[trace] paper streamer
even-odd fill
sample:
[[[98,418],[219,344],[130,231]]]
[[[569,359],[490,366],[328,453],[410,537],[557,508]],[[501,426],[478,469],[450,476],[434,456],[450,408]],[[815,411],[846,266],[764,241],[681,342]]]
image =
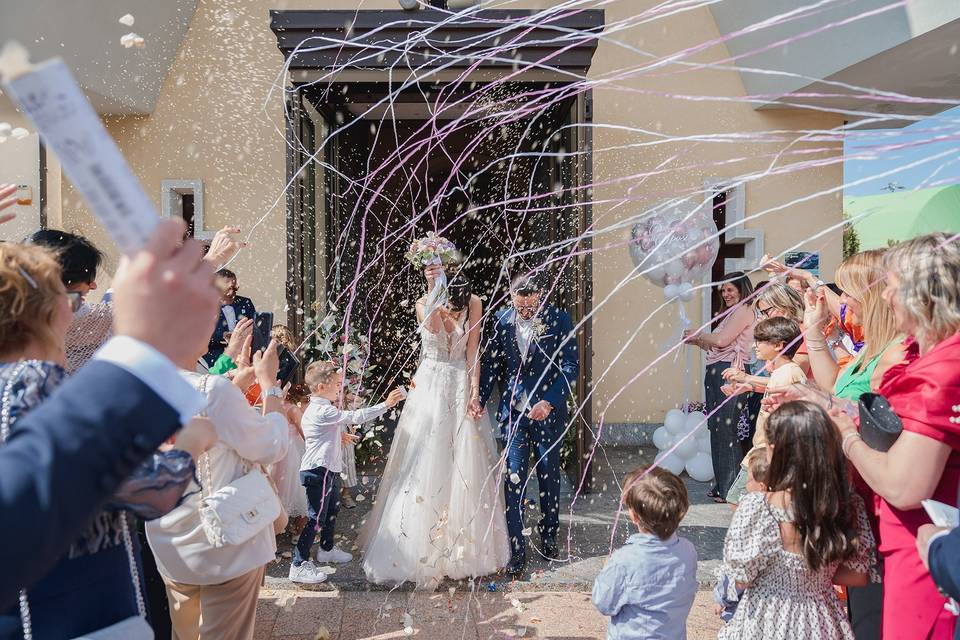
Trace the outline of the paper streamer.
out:
[[[428,317],[433,310],[438,307],[446,304],[447,300],[446,291],[447,281],[445,272],[442,271],[436,279],[432,290],[428,296],[426,304],[426,309],[425,318]],[[438,256],[428,263],[428,265],[442,265],[441,259]]]
[[[15,42],[5,47],[0,71],[4,78],[4,89],[33,123],[45,144],[57,155],[66,174],[123,253],[131,254],[142,248],[160,219],[154,206],[62,59],[55,58],[36,66],[26,65],[26,51]]]

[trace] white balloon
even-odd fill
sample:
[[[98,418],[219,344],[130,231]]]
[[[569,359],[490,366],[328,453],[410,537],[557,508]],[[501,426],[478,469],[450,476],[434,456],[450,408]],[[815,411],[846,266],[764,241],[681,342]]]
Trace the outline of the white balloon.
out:
[[[687,472],[691,478],[699,482],[706,482],[714,478],[714,472],[712,466],[712,461],[709,455],[704,453],[698,453],[690,459],[686,461],[685,467]]]
[[[705,439],[697,439],[698,452],[710,455],[711,451],[711,446],[709,438]]]
[[[664,420],[664,425],[671,434],[678,435],[682,435],[686,432],[685,427],[685,422],[686,418],[683,412],[678,409],[673,409],[668,411]]]
[[[668,448],[668,443],[673,439],[670,433],[666,428],[661,426],[655,430],[652,436],[652,440],[655,446],[660,450],[664,450]]]
[[[696,428],[699,424],[702,428],[706,428],[706,414],[700,411],[694,411],[686,414],[686,419],[691,426],[691,428]]]
[[[673,454],[676,455],[685,461],[694,457],[698,452],[698,447],[697,440],[691,435],[685,437],[673,451]]]
[[[664,286],[664,280],[666,275],[666,271],[664,267],[656,267],[649,272],[644,275],[654,284],[658,286]]]
[[[678,259],[674,259],[667,263],[665,266],[667,277],[677,282],[682,277],[686,270],[682,262]]]
[[[698,429],[698,437],[702,437],[702,432],[708,432],[705,420],[705,416],[702,412],[696,411],[697,412],[692,412],[686,415],[685,420],[685,426],[687,431]]]
[[[656,465],[673,473],[679,475],[684,469],[684,460],[673,454],[664,457],[656,462]]]

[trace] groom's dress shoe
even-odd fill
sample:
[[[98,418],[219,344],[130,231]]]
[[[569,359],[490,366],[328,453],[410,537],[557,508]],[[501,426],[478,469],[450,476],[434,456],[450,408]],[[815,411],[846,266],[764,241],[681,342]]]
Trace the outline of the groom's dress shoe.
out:
[[[512,579],[519,579],[525,571],[526,567],[526,558],[513,556],[506,568],[506,572]]]
[[[559,551],[557,543],[554,541],[543,541],[542,545],[541,554],[545,558],[549,560],[557,560],[559,557]]]

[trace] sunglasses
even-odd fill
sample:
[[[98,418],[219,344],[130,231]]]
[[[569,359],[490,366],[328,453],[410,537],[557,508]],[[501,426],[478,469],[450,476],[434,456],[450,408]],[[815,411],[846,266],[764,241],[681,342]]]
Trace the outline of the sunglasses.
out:
[[[758,306],[756,308],[758,313],[764,317],[769,318],[769,314],[773,311],[774,307],[770,306],[762,309]]]
[[[84,302],[84,299],[82,294],[78,292],[67,292],[67,295],[70,302],[71,313],[76,313],[82,306]]]

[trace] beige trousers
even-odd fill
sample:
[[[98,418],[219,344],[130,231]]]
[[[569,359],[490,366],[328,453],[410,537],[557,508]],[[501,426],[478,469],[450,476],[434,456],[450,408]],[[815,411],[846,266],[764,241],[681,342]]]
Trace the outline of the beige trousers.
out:
[[[173,629],[172,640],[252,640],[254,633],[257,600],[264,577],[265,567],[261,567],[222,584],[212,585],[187,585],[164,579]]]

